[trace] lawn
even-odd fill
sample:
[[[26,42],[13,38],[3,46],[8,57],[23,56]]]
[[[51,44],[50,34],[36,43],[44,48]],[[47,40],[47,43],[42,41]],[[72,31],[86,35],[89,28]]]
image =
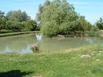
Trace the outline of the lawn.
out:
[[[26,54],[0,54],[0,77],[103,77],[103,48],[101,46],[95,45],[94,46],[80,47],[82,48],[72,49],[64,50],[63,52],[57,53],[44,53]]]

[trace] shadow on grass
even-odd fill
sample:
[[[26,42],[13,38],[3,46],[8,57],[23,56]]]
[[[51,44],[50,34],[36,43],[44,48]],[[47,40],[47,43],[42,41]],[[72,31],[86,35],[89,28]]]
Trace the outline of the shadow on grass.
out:
[[[32,72],[22,72],[19,70],[15,70],[11,71],[5,72],[0,72],[0,77],[23,77],[27,75],[34,73]]]

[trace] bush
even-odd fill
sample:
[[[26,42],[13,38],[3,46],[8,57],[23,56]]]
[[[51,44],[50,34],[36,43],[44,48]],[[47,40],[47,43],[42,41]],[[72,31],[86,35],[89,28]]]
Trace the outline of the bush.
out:
[[[37,25],[36,21],[32,20],[29,20],[24,22],[23,21],[24,29],[22,30],[26,31],[24,30],[29,31],[33,31],[37,29]]]
[[[21,22],[13,21],[8,21],[7,24],[6,28],[7,30],[11,30],[15,32],[22,31],[23,27],[23,24]]]

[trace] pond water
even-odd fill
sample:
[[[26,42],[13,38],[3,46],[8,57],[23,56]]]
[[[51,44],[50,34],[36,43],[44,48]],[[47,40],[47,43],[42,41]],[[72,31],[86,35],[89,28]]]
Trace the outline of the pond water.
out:
[[[39,42],[37,40],[35,36],[36,35],[31,34],[27,34],[25,35],[10,36],[8,37],[0,37],[0,53],[32,53],[31,46],[34,44],[39,43],[39,46],[41,51],[54,52],[58,51],[62,51],[70,48],[75,48],[83,46],[97,44],[97,43],[99,44],[103,44],[103,40],[102,38],[90,37],[86,38],[88,37],[82,38],[71,38],[73,37],[69,38],[71,37],[65,39],[61,39],[61,40],[57,38],[44,38]]]

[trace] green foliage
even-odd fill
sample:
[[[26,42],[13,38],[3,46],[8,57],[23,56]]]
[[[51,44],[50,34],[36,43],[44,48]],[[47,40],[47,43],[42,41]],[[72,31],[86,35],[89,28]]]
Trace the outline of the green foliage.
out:
[[[37,25],[36,21],[32,20],[28,20],[28,21],[23,22],[24,28],[24,30],[29,31],[33,31],[37,29]]]
[[[44,23],[44,24],[41,29],[41,32],[46,36],[53,37],[51,36],[56,36],[58,34],[59,30],[59,29],[56,23],[54,22],[56,21],[50,21],[52,22],[48,22]]]
[[[93,25],[91,28],[91,31],[99,31],[99,28],[97,26]]]
[[[21,22],[13,21],[9,21],[11,20],[7,21],[6,28],[6,29],[18,32],[18,31],[22,31],[23,27],[23,24]]]
[[[38,15],[38,18],[41,26],[41,30],[44,35],[49,36],[53,36],[58,34],[62,32],[63,33],[67,33],[65,32],[69,29],[66,29],[70,26],[69,25],[68,21],[75,21],[77,18],[77,14],[75,12],[73,7],[71,7],[73,6],[69,4],[65,1],[67,0],[63,0],[59,1],[61,0],[57,0],[51,1],[47,0],[44,4],[44,5],[40,7],[40,11]]]
[[[16,10],[18,11],[12,11],[8,12],[6,16],[8,20],[15,21],[16,21],[20,22],[29,20],[31,18],[25,13],[27,12],[23,12],[20,10]]]
[[[90,31],[92,29],[92,25],[86,20],[84,16],[80,16],[79,19],[79,25],[76,27],[78,27],[80,31]]]
[[[42,33],[47,36],[54,36],[59,34],[63,34],[67,35],[69,32],[82,31],[87,31],[91,29],[91,24],[85,20],[86,19],[82,16],[80,16],[75,12],[74,7],[65,0],[56,0],[50,1],[52,0],[46,0],[44,4],[42,6],[40,5],[39,9],[39,13],[37,15],[38,22],[40,22],[41,30]]]
[[[0,11],[0,30],[4,29],[6,24],[6,19],[4,15],[4,12]]]
[[[101,30],[103,30],[103,18],[101,18],[96,22],[96,26]]]
[[[37,26],[37,25],[36,21],[31,19],[30,16],[27,15],[26,12],[22,12],[21,10],[16,10],[18,11],[11,11],[9,12],[5,15],[4,16],[4,12],[0,11],[0,31],[1,29],[0,33],[2,33],[2,31],[6,30],[6,32],[11,31],[15,32],[26,31],[32,31],[36,30]]]
[[[30,17],[25,13],[27,12],[23,12],[20,10],[16,10],[18,11],[12,11],[8,12],[6,16],[8,20],[6,26],[7,29],[14,31],[23,31],[25,27],[26,29],[28,25],[29,26],[31,26],[27,24],[27,26],[26,23],[28,23],[29,19],[31,21]],[[30,30],[29,28],[27,31]],[[24,24],[24,22],[25,22],[25,23]],[[31,24],[32,24],[32,23],[31,22]]]

